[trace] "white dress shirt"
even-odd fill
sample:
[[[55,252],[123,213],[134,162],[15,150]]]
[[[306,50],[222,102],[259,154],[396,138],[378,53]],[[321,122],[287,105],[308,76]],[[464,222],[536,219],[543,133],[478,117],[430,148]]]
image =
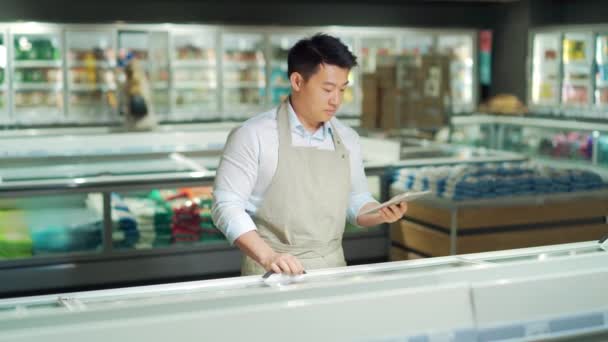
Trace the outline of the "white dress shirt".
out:
[[[254,222],[251,218],[262,204],[263,199],[277,169],[278,157],[277,107],[272,110],[256,115],[231,132],[228,138],[220,164],[216,174],[214,189],[214,201],[212,211],[212,217],[217,227],[224,233],[231,244],[242,234],[257,229]],[[358,134],[351,128],[343,124],[335,116],[331,121],[349,152],[351,181],[351,189],[347,214],[348,221],[355,225],[358,212],[368,202],[377,202],[368,190],[367,181],[364,170]],[[314,133],[306,131],[288,101],[289,122],[293,146],[315,148],[327,150],[334,150],[331,125],[327,122]]]

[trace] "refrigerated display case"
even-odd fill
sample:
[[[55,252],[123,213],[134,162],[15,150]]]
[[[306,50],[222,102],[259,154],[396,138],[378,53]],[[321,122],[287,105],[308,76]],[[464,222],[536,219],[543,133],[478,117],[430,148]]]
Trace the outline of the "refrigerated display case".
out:
[[[596,167],[605,168],[608,164],[608,146],[606,138],[608,134],[608,125],[601,123],[541,118],[474,115],[475,116],[452,118],[453,134],[452,132],[453,142],[478,146],[482,146],[521,153],[537,160],[549,162],[560,162],[564,165],[575,167]]]
[[[130,58],[135,58],[144,63],[150,83],[154,111],[160,122],[178,122],[243,119],[279,103],[289,93],[285,62],[287,49],[298,39],[319,32],[327,32],[340,38],[358,58],[359,66],[351,71],[338,116],[353,119],[360,115],[362,94],[360,78],[362,72],[373,71],[385,56],[392,54],[424,54],[438,51],[437,44],[445,51],[454,51],[459,62],[453,66],[457,87],[465,87],[463,101],[475,101],[477,91],[466,75],[476,68],[473,56],[475,32],[430,29],[420,30],[397,28],[321,27],[286,27],[150,24],[73,24],[7,23],[4,39],[8,60],[5,64],[5,105],[8,123],[16,126],[117,124],[122,120],[114,115],[121,107],[124,77],[121,69]],[[91,33],[91,41],[83,38]]]
[[[361,104],[362,92],[360,82],[359,82],[361,73],[360,66],[351,70],[348,77],[349,82],[343,94],[342,103],[338,115],[343,116],[359,117],[361,113]],[[357,48],[355,36],[349,33],[342,33],[344,34],[337,33],[336,35],[349,49],[353,54],[357,55]]]
[[[0,254],[11,250],[0,263],[0,269],[14,281],[0,285],[0,293],[40,290],[63,287],[150,280],[164,278],[239,273],[240,255],[237,249],[229,245],[212,225],[210,218],[210,189],[224,143],[232,127],[215,131],[191,131],[42,136],[3,137],[0,141],[0,152],[0,157],[8,164],[0,170],[0,209],[21,220],[16,224],[4,225],[6,217],[0,217],[0,235],[6,227],[14,238],[6,246],[0,236]],[[347,260],[351,263],[386,260],[388,239],[384,227],[373,229],[350,229],[344,236],[344,247]],[[376,187],[380,187],[389,163],[366,168],[367,175],[379,177]],[[42,236],[37,241],[52,243],[51,247],[33,245],[31,220],[41,224],[34,229]],[[37,271],[46,274],[35,282],[28,281]],[[102,270],[111,270],[112,277],[102,276]],[[383,191],[371,189],[382,201]],[[127,270],[133,267],[141,268],[141,272],[133,273]],[[56,213],[57,218],[46,219]]]
[[[594,103],[596,110],[598,110],[605,113],[608,102],[608,35],[604,34],[599,34],[596,36],[595,55],[596,70],[595,81]],[[601,116],[605,118],[608,118],[605,114]]]
[[[7,75],[6,77],[8,59],[7,52],[7,47],[5,44],[6,39],[4,31],[0,31],[0,123],[9,123],[9,115],[10,111],[8,107],[8,96]]]
[[[552,109],[559,105],[560,99],[560,72],[561,64],[560,59],[561,53],[560,34],[552,33],[544,33],[533,36],[532,61],[532,70],[531,91],[530,108],[541,113],[550,113]]]
[[[605,103],[608,99],[606,68],[606,41],[605,27],[601,25],[586,25],[584,26],[567,26],[547,28],[531,31],[529,36],[531,41],[530,48],[531,53],[530,78],[529,109],[532,114],[537,114],[564,117],[571,119],[604,120],[608,117],[605,112]]]
[[[213,181],[213,173],[203,173],[173,162],[169,156],[156,158],[156,163],[173,165],[174,171],[133,173],[96,174],[90,177],[43,179],[20,181],[4,181],[0,187],[0,270],[13,281],[1,285],[0,292],[5,296],[9,293],[39,291],[61,288],[142,281],[157,279],[238,272],[240,260],[239,252],[229,245],[211,223],[208,207],[209,198],[198,194],[180,204],[172,197],[183,192],[190,194],[196,191],[207,191]],[[146,167],[146,162],[128,161],[140,169]],[[36,277],[36,282],[29,281],[30,277]]]
[[[155,115],[161,120],[167,120],[170,113],[169,60],[169,33],[164,31],[146,30],[120,30],[118,33],[118,52],[119,64],[124,67],[124,64],[131,58],[139,60],[144,67],[149,81],[149,86],[151,90],[152,104],[152,109]],[[122,76],[124,83],[124,76]]]
[[[201,119],[206,120],[219,118],[218,89],[218,76],[217,59],[218,33],[214,30],[200,30],[195,31],[186,29],[172,32],[172,72],[173,104],[173,119]]]
[[[222,82],[223,113],[225,118],[231,118],[244,119],[248,118],[264,109],[267,103],[266,82],[266,74],[265,37],[264,33],[227,32],[222,35]]]
[[[608,167],[608,134],[604,134],[597,137],[598,145],[596,151],[597,149],[597,163],[602,166],[607,167]]]
[[[8,163],[0,172],[0,270],[11,274],[11,284],[5,283],[0,288],[1,293],[43,290],[108,283],[142,281],[158,278],[178,277],[238,271],[240,260],[239,252],[230,246],[212,224],[210,216],[210,191],[215,173],[207,169],[217,167],[223,143],[228,134],[228,130],[219,132],[206,132],[202,138],[199,132],[157,133],[121,133],[79,136],[36,136],[2,139],[0,146],[14,146],[1,157]],[[33,275],[37,282],[28,281]]]
[[[155,112],[161,119],[167,118],[171,113],[170,88],[170,58],[169,33],[165,31],[158,31],[152,30],[149,34],[149,50],[151,57],[148,70],[150,81],[152,88],[152,100]]]
[[[563,69],[562,92],[562,103],[564,106],[564,114],[567,116],[574,116],[583,117],[590,108],[593,92],[593,79],[591,74],[594,60],[593,47],[594,42],[592,33],[565,32],[563,37],[562,46],[562,59]]]
[[[476,64],[476,42],[475,35],[471,34],[451,34],[447,33],[438,35],[437,49],[440,54],[445,54],[451,57],[450,68],[451,108],[452,113],[456,114],[465,113],[473,113],[477,105],[476,89],[477,85]]]
[[[305,34],[300,35],[270,34],[270,81],[271,103],[274,105],[278,105],[291,93],[291,87],[287,72],[288,71],[287,60],[289,49],[299,40],[303,38]]]
[[[118,109],[118,91],[116,77],[116,58],[113,35],[113,31],[67,31],[66,35],[68,78],[68,120],[75,123],[93,123],[116,122]]]
[[[12,63],[12,88],[14,121],[20,124],[35,124],[33,125],[60,123],[65,121],[64,111],[63,54],[63,43],[61,31],[54,27],[28,28],[19,27],[11,31],[11,39],[13,44]]]
[[[259,276],[178,283],[5,299],[0,301],[0,338],[13,341],[99,341],[127,339],[198,341],[202,338],[214,340],[243,340],[247,339],[277,341],[291,340],[298,341],[321,340],[342,341],[495,341],[510,340],[533,341],[602,341],[608,336],[608,304],[604,285],[608,278],[606,266],[608,255],[604,246],[595,241],[588,242],[446,257],[311,271],[302,276],[285,279],[273,276],[265,280]],[[307,322],[316,329],[302,329],[302,322]],[[268,322],[276,322],[277,326],[269,333]]]

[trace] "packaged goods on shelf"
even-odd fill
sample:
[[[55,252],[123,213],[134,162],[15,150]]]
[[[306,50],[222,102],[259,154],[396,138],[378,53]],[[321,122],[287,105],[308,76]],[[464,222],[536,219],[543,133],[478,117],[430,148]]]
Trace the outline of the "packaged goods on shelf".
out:
[[[125,197],[124,201],[126,205],[136,218],[139,234],[139,238],[135,246],[137,248],[147,248],[170,245],[171,241],[171,223],[172,211],[163,202],[159,203],[155,199],[144,197]]]
[[[33,244],[27,225],[25,217],[25,213],[21,210],[2,209],[0,212],[0,259],[7,259],[29,257],[33,255]]]
[[[113,242],[115,247],[122,248],[129,248],[134,246],[137,242],[139,238],[138,224],[135,216],[124,202],[121,196],[115,193],[111,193],[111,211],[113,234]],[[87,207],[94,211],[99,215],[103,216],[103,200],[101,194],[90,194],[87,196],[86,203]]]
[[[586,53],[587,47],[586,42],[582,40],[568,39],[563,39],[563,58],[564,62],[569,62],[584,61],[588,58]]]
[[[568,83],[564,83],[562,87],[562,98],[564,103],[575,104],[579,104],[584,105],[588,103],[589,99],[589,94],[590,92],[588,87],[586,86],[573,85]]]
[[[19,210],[0,210],[0,256],[6,258],[25,257],[44,254],[55,253],[81,252],[95,250],[101,246],[103,226],[101,216],[86,208],[61,208],[34,209],[25,211]]]
[[[15,50],[14,51],[16,60],[60,60],[60,52],[57,46],[52,42],[53,38],[49,38],[23,35],[16,35],[14,41]]]
[[[84,208],[54,208],[56,209],[33,210],[27,212],[27,218],[33,244],[33,251],[34,255],[53,253],[86,251],[95,250],[101,246],[102,242],[103,222],[101,217],[90,209]]]
[[[558,169],[531,163],[499,163],[495,164],[445,166],[404,169],[397,171],[396,179],[391,186],[405,190],[432,190],[437,197],[450,199],[455,201],[475,199],[547,194],[597,190],[606,188],[608,184],[597,174],[590,171],[578,170]]]
[[[231,50],[226,50],[224,55],[226,60],[236,62],[264,62],[264,57],[262,51],[253,51]]]
[[[215,226],[211,218],[211,207],[212,203],[211,190],[208,186],[199,188],[186,188],[175,190],[154,190],[146,194],[122,196],[112,193],[113,240],[115,248],[147,248],[167,246],[173,244],[206,241],[224,240],[224,236]],[[101,212],[102,206],[101,195],[92,194],[87,197],[87,205],[97,212]]]
[[[62,101],[61,97],[61,93],[48,92],[40,91],[20,91],[15,94],[15,107],[37,107],[41,106],[56,107],[61,107]]]
[[[184,188],[180,189],[175,193],[164,197],[173,209],[174,215],[173,215],[171,228],[174,242],[193,242],[198,241],[223,239],[223,236],[213,223],[210,212],[212,203],[211,191],[211,187],[202,187],[198,188]]]
[[[195,46],[191,44],[186,45],[182,45],[177,48],[177,58],[180,60],[208,60],[212,61],[215,60],[215,50],[211,48],[202,48],[198,46]]]
[[[408,210],[403,220],[394,223],[391,228],[391,239],[395,250],[391,253],[393,258],[401,259],[413,256],[442,256],[456,253],[461,254],[593,240],[608,234],[608,226],[604,220],[608,206],[608,184],[597,174],[587,171],[558,169],[540,166],[532,163],[517,163],[495,163],[473,166],[457,166],[425,167],[400,171],[391,188],[392,195],[411,190],[431,190],[436,196],[408,203]]]

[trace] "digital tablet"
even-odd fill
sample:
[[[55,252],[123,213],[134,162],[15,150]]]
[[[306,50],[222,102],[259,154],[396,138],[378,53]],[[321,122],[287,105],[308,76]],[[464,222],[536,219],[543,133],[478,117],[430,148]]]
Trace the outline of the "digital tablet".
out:
[[[411,192],[406,192],[395,196],[388,201],[381,204],[373,208],[366,210],[358,215],[363,215],[375,212],[385,207],[400,203],[401,202],[406,202],[411,201],[418,198],[432,194],[432,191],[409,191]]]

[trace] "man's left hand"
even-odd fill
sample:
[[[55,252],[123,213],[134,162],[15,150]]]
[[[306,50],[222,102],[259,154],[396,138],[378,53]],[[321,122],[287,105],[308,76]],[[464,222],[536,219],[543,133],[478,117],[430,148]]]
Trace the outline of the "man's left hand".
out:
[[[401,219],[407,210],[407,202],[401,202],[401,203],[380,209],[379,212],[382,218],[384,223],[392,223],[397,221]]]

